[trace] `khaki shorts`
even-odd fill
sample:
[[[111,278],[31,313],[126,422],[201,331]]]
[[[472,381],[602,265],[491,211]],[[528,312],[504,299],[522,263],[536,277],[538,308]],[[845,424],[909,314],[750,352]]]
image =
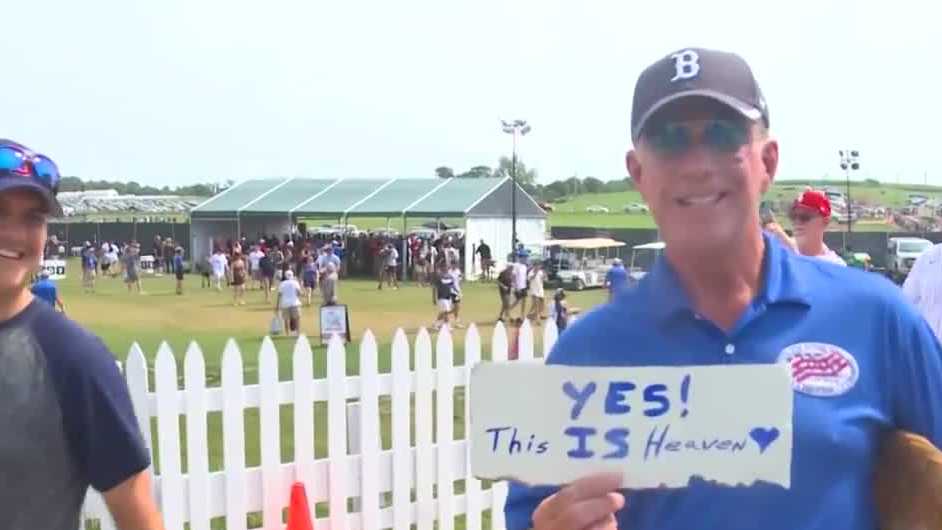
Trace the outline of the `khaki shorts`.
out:
[[[299,329],[300,313],[300,308],[298,306],[282,309],[282,317],[289,331],[295,331]]]

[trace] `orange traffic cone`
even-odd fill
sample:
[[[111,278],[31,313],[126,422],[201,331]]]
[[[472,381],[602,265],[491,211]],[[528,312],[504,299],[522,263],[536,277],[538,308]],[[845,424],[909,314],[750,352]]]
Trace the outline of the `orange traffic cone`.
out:
[[[313,530],[313,526],[304,484],[300,482],[295,482],[292,486],[290,497],[290,502],[288,514],[287,530]]]

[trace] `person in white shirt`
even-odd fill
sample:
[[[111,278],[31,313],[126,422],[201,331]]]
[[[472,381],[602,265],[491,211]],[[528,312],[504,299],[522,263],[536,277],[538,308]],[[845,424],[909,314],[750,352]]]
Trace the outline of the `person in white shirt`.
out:
[[[456,266],[458,266],[460,258],[460,254],[453,241],[449,240],[446,244],[444,251],[444,256],[447,268],[450,268]]]
[[[261,289],[262,281],[262,273],[260,269],[260,261],[263,255],[264,255],[258,246],[253,245],[251,251],[248,256],[248,262],[250,274],[253,282],[253,289]]]
[[[904,296],[919,309],[937,337],[942,341],[942,244],[936,244],[920,255],[914,263],[902,287]]]
[[[222,291],[222,282],[225,277],[229,266],[228,259],[220,249],[218,248],[210,259],[210,264],[212,271],[213,280],[217,291]]]
[[[387,286],[391,286],[395,289],[399,289],[397,273],[399,254],[394,245],[390,242],[379,255],[383,262],[378,289],[381,290],[385,279]]]
[[[460,321],[460,306],[462,293],[460,284],[462,277],[461,272],[457,266],[452,266],[447,273],[452,279],[452,294],[451,298],[452,302],[452,308],[451,312],[454,317],[454,327],[457,329],[464,328],[464,325]]]
[[[297,336],[299,332],[300,313],[302,290],[300,285],[294,277],[294,273],[289,269],[284,273],[284,278],[278,287],[278,293],[275,308],[276,315],[280,311],[288,334]]]
[[[515,299],[510,308],[511,312],[518,304],[521,306],[520,314],[520,318],[523,319],[526,313],[526,302],[528,295],[528,266],[524,263],[525,257],[519,257],[517,262],[513,264],[513,287]]]
[[[538,326],[544,318],[545,300],[544,284],[545,278],[545,273],[543,269],[542,263],[536,262],[529,275],[529,294],[532,304],[532,308],[527,317]]]
[[[803,256],[815,257],[837,265],[846,266],[846,262],[835,252],[824,244],[824,234],[831,219],[831,205],[827,195],[820,191],[807,188],[794,202],[789,212],[789,217],[794,227],[794,238],[788,236],[782,227],[773,221],[765,224],[765,229],[775,235],[786,245]]]

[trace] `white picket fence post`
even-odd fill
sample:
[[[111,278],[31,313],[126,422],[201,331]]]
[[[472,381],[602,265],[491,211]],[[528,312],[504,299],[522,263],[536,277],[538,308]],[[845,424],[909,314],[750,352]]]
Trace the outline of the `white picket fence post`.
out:
[[[280,381],[278,349],[268,337],[263,340],[258,355],[258,384],[245,385],[243,353],[233,339],[226,343],[221,359],[221,386],[208,388],[204,353],[196,343],[189,344],[184,355],[181,386],[176,357],[167,342],[158,346],[151,375],[143,350],[135,343],[122,366],[144,441],[159,461],[154,474],[155,496],[169,530],[208,530],[212,518],[224,517],[227,530],[245,530],[249,513],[261,512],[264,530],[281,530],[291,482],[300,481],[306,488],[312,514],[316,503],[328,503],[329,516],[315,520],[315,527],[333,530],[409,529],[412,524],[419,530],[453,530],[455,516],[465,515],[467,530],[482,530],[484,512],[490,510],[491,530],[505,529],[503,510],[508,488],[505,482],[492,483],[487,491],[471,473],[470,446],[467,440],[471,395],[468,385],[472,369],[482,358],[480,330],[472,324],[464,336],[464,365],[454,366],[456,337],[446,328],[434,338],[422,328],[411,345],[401,328],[392,339],[389,374],[379,372],[380,353],[375,336],[367,331],[358,347],[359,375],[346,376],[347,349],[339,338],[332,339],[326,351],[326,378],[313,378],[314,354],[307,338],[302,336],[291,345],[292,381]],[[539,358],[533,329],[528,321],[519,329],[518,357],[523,363],[545,359],[558,337],[554,323],[545,321]],[[258,409],[260,466],[247,468],[245,460],[245,410]],[[116,528],[99,493],[90,490],[82,516],[97,522],[102,530]],[[209,429],[210,414],[222,415],[222,470],[210,471],[210,436],[220,436]],[[315,403],[327,403],[326,458],[315,458]],[[281,406],[293,408],[293,459],[282,464]],[[498,322],[491,339],[491,361],[508,362],[508,330]],[[382,449],[381,399],[389,402],[387,435],[392,448]],[[455,439],[454,421],[457,412],[463,413],[465,439]],[[455,494],[454,481],[464,480],[464,494]],[[455,411],[455,394],[463,397],[463,410]],[[348,515],[347,500],[354,499],[354,513]],[[410,356],[414,350],[414,368],[410,370]],[[182,414],[185,433],[179,432]]]

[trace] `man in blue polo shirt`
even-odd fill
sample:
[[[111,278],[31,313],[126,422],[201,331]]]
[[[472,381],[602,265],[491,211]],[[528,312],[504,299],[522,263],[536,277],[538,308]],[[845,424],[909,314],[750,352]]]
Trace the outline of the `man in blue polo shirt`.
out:
[[[44,269],[40,271],[38,280],[31,286],[31,293],[37,298],[44,301],[54,308],[58,308],[62,312],[64,312],[64,305],[61,299],[58,295],[58,290],[56,285],[49,277],[49,272]]]
[[[634,290],[584,316],[560,336],[547,362],[551,364],[609,366],[738,364],[788,362],[793,368],[794,438],[791,489],[765,483],[730,488],[696,478],[682,489],[621,490],[620,475],[592,475],[559,489],[531,488],[512,483],[505,510],[509,529],[562,530],[686,530],[701,529],[748,530],[877,529],[872,474],[885,434],[901,429],[923,435],[938,446],[942,437],[942,349],[925,322],[889,281],[856,269],[839,267],[787,251],[776,239],[761,232],[758,204],[775,176],[779,156],[777,143],[768,136],[769,109],[747,63],[737,55],[704,49],[684,49],[660,59],[641,74],[635,88],[631,130],[634,148],[627,156],[628,171],[650,207],[666,246],[665,254]],[[815,374],[797,373],[804,361],[819,367]]]
[[[627,272],[620,258],[615,258],[610,269],[606,272],[605,285],[609,292],[609,301],[612,301],[617,295],[627,284],[628,277]]]

